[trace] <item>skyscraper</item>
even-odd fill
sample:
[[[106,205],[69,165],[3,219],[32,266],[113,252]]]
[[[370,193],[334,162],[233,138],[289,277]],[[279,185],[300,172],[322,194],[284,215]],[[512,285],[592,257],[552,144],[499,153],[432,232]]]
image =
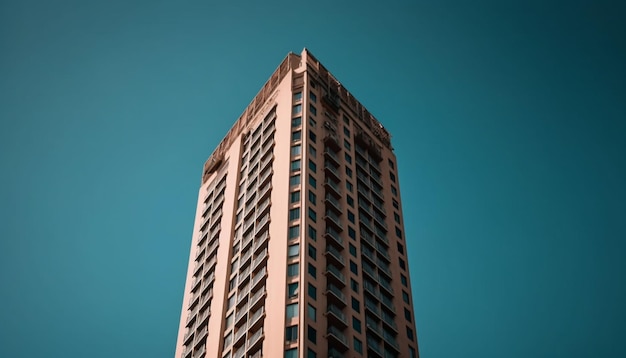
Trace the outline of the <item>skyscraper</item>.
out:
[[[288,54],[206,162],[200,187],[175,358],[308,357],[418,357],[418,351],[396,160],[387,130],[305,49],[300,55]]]

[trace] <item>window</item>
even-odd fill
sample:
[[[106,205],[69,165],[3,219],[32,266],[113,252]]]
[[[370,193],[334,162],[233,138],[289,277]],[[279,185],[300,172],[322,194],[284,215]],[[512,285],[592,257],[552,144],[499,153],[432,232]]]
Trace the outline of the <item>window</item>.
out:
[[[353,296],[351,301],[352,309],[358,313],[360,313],[360,302],[356,299]]]
[[[316,294],[317,292],[316,287],[309,283],[308,286],[308,294],[311,298],[315,300],[317,296]]]
[[[298,92],[294,93],[294,101],[300,101],[302,98],[302,92]]]
[[[309,225],[308,228],[308,236],[314,241],[316,241],[316,229]]]
[[[349,250],[350,254],[354,257],[356,257],[357,253],[357,249],[356,248],[353,244],[349,243]]]
[[[352,320],[352,324],[353,328],[356,332],[361,333],[361,321],[355,317],[353,315]]]
[[[355,216],[353,212],[352,214],[352,212],[348,210],[348,220],[352,223],[354,224],[355,222]]]
[[[290,177],[290,186],[300,185],[300,175],[295,175]]]
[[[352,192],[353,190],[353,184],[351,182],[347,181],[346,182],[346,187],[348,191]]]
[[[308,317],[314,322],[316,321],[316,308],[309,304],[307,310]]]
[[[351,277],[350,281],[351,287],[354,292],[358,293],[359,291],[359,283],[353,279]]]
[[[345,171],[347,176],[351,178],[352,178],[352,169],[351,169],[347,167],[346,166]]]
[[[398,202],[394,199],[392,199],[392,203],[394,208],[399,210],[399,206]]]
[[[396,178],[394,174],[391,172],[390,173],[390,177],[391,181],[395,183],[396,182]]]
[[[391,191],[394,196],[397,196],[397,190],[395,186],[391,185]]]
[[[400,258],[399,259],[399,266],[404,270],[406,270],[406,265],[404,260]]]
[[[410,353],[410,358],[417,358],[417,354],[415,349],[410,347],[409,349]]]
[[[402,231],[397,227],[395,227],[395,233],[398,238],[402,239]]]
[[[289,210],[289,220],[291,221],[296,220],[300,218],[300,208],[298,207],[299,208],[294,208]]]
[[[308,324],[307,330],[307,334],[308,340],[315,344],[316,342],[316,330],[312,327],[309,325]]]
[[[316,180],[313,176],[309,175],[309,184],[310,184],[312,188],[316,188]]]
[[[409,297],[408,293],[403,290],[402,293],[402,297],[404,302],[408,304],[410,303],[409,301]]]
[[[400,222],[400,217],[398,213],[394,212],[394,221],[399,224]]]
[[[348,137],[350,137],[350,130],[346,127],[344,125],[343,129],[344,135]]]
[[[402,244],[398,243],[397,242],[397,247],[398,251],[400,254],[404,254],[404,248]]]
[[[294,326],[290,326],[286,327],[286,331],[285,338],[287,342],[292,342],[297,341],[298,333],[298,326],[296,325],[292,325]]]
[[[297,282],[295,283],[289,283],[288,286],[287,290],[288,292],[288,297],[290,298],[297,297],[298,293],[298,284]]]
[[[309,169],[314,173],[316,173],[316,164],[311,160],[309,160]]]
[[[401,282],[403,286],[408,287],[407,277],[402,274],[401,275]]]
[[[358,268],[357,264],[350,260],[350,271],[356,275],[358,275]]]
[[[298,303],[294,303],[292,304],[288,304],[286,307],[286,313],[287,319],[292,319],[290,318],[298,317]]]
[[[352,163],[351,156],[347,153],[345,153],[344,157],[347,163],[351,164]]]
[[[316,126],[316,121],[311,117],[309,117],[309,125],[313,128],[317,127]]]
[[[298,105],[293,106],[293,110],[292,113],[295,114],[300,114],[302,111],[302,105],[300,104],[296,104]]]
[[[310,275],[314,278],[316,278],[316,270],[315,266],[310,263],[308,263],[308,271],[309,275]]]
[[[388,163],[390,168],[392,169],[396,169],[395,168],[393,161],[390,159],[388,159]]]
[[[301,122],[302,118],[300,117],[294,117],[296,118],[292,118],[292,127],[297,127],[301,125]]]
[[[413,330],[407,326],[406,328],[407,336],[411,342],[412,341],[414,340]]]
[[[309,191],[309,196],[308,194],[309,201],[310,201],[312,205],[316,205],[316,195],[311,191]]]
[[[310,100],[315,103],[317,99],[316,95],[312,92],[309,93],[310,97]]]
[[[291,154],[292,156],[296,156],[301,155],[301,145],[299,144],[291,147]]]
[[[224,347],[225,347],[229,346],[232,342],[232,333],[233,332],[229,333],[228,334],[224,339]]]
[[[289,245],[288,248],[288,257],[290,258],[297,257],[299,254],[299,244],[295,244],[293,245]]]
[[[291,167],[290,167],[292,172],[295,171],[299,171],[301,168],[301,160],[299,159],[297,160],[291,161]]]
[[[353,342],[354,350],[359,353],[362,353],[363,348],[362,343],[360,340],[355,337],[353,340]]]
[[[314,146],[313,145],[309,145],[309,153],[312,158],[316,158],[316,150]]]
[[[299,273],[299,263],[288,264],[287,271],[288,277],[293,277],[298,275]]]
[[[308,253],[309,257],[310,257],[314,260],[316,260],[316,250],[314,246],[309,243],[308,246]]]
[[[292,134],[292,141],[296,141],[301,140],[301,131],[294,131]]]
[[[349,237],[354,240],[355,240],[356,233],[354,229],[351,227],[349,227],[348,230]]]
[[[352,150],[351,149],[351,146],[350,142],[346,139],[344,139],[344,148],[348,151]]]
[[[316,107],[311,104],[309,107],[309,109],[311,113],[311,114],[316,115],[317,113]]]
[[[347,202],[349,206],[354,207],[354,199],[350,196],[348,195],[346,198]]]
[[[316,354],[312,349],[308,348],[307,351],[307,358],[317,358],[317,355]]]
[[[350,119],[344,115],[343,116],[343,122],[348,125],[349,125],[350,121]]]
[[[316,222],[316,212],[311,208],[309,208],[308,211],[308,215],[310,219],[314,222]]]
[[[227,317],[226,318],[226,328],[230,328],[228,327],[232,326],[234,319],[234,313],[232,313]]]
[[[297,348],[293,348],[285,351],[285,353],[284,358],[298,358],[298,350]]]
[[[411,312],[406,308],[404,308],[404,316],[406,320],[410,323],[412,321],[411,316]]]
[[[300,200],[300,191],[290,192],[290,203],[298,203]]]
[[[316,136],[314,132],[310,131],[309,132],[309,136],[310,140],[314,143],[316,143]]]
[[[288,232],[288,237],[290,240],[299,237],[300,230],[300,226],[298,225],[294,226],[289,227]]]

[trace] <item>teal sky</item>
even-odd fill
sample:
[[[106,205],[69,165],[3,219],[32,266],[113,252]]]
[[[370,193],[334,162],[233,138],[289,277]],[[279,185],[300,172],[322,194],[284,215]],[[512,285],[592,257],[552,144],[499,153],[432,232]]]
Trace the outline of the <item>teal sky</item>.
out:
[[[201,169],[205,160],[287,53],[307,47],[390,130],[398,161],[421,357],[626,357],[626,21],[623,1],[329,1],[305,2],[175,1],[0,1],[0,357],[173,357]]]

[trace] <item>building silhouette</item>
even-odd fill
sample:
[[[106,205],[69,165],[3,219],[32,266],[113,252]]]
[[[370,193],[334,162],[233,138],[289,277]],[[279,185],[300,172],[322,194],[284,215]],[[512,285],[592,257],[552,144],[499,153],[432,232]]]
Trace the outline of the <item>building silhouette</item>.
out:
[[[206,162],[200,187],[175,358],[308,357],[418,357],[418,350],[396,160],[387,130],[305,49],[300,55],[288,54]]]

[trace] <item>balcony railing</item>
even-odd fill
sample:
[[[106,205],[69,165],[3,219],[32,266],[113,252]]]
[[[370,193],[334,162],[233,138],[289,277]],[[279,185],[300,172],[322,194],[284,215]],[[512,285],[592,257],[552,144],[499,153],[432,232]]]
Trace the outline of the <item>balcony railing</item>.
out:
[[[346,305],[345,296],[342,292],[340,288],[331,283],[328,283],[327,288],[327,292],[331,292],[334,295],[342,302],[344,306]]]
[[[335,276],[339,281],[345,285],[345,279],[344,275],[340,272],[340,270],[333,265],[332,264],[328,264],[326,268],[327,272],[329,272]]]
[[[341,192],[338,186],[335,182],[328,178],[327,178],[325,182],[325,185],[331,188],[337,195],[341,195]]]
[[[338,232],[331,227],[327,227],[326,230],[325,234],[326,236],[331,238],[334,240],[343,248],[344,242],[342,238],[340,237]]]
[[[330,245],[328,245],[327,244],[325,253],[329,254],[331,256],[339,263],[343,266],[345,266],[345,262],[344,259],[339,251],[334,247]]]
[[[337,328],[331,325],[332,326],[328,326],[328,328],[327,332],[329,336],[333,336],[339,341],[345,345],[345,347],[348,347],[347,341],[344,334]]]
[[[252,346],[259,341],[263,334],[263,327],[262,327],[250,337],[248,341],[248,347],[250,347]]]

